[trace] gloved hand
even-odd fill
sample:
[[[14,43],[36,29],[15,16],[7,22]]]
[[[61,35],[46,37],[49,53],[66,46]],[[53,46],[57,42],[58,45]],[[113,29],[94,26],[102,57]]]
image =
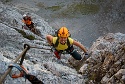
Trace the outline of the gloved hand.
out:
[[[85,55],[88,55],[88,53],[85,53]]]
[[[85,52],[85,58],[88,58],[89,57],[87,52],[86,54]]]

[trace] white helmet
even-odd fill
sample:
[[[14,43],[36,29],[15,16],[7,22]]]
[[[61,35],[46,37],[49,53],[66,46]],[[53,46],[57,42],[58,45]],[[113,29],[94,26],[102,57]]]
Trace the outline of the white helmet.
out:
[[[28,15],[24,14],[23,17],[27,16]]]

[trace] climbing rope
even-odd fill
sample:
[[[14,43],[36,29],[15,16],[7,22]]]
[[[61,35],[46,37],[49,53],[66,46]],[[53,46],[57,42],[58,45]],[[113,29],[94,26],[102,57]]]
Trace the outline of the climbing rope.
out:
[[[53,50],[50,48],[46,48],[34,46],[30,46],[30,48],[42,49],[47,50]]]
[[[28,44],[24,44],[24,49],[22,53],[17,57],[13,64],[17,63],[17,62],[21,57],[20,65],[22,65],[26,52],[30,49],[30,46]],[[13,67],[9,67],[5,73],[1,76],[0,80],[0,84],[2,84],[2,83],[8,74],[11,72],[12,68]]]

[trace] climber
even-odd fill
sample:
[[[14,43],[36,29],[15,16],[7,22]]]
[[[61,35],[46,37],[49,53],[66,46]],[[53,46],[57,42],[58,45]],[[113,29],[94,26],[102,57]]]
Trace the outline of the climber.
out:
[[[22,21],[25,25],[22,26],[23,29],[27,29],[30,30],[35,34],[39,36],[42,36],[40,31],[36,28],[35,27],[33,22],[32,21],[31,17],[25,14],[23,16],[23,20]]]
[[[87,51],[84,46],[80,43],[72,39],[70,36],[69,30],[65,27],[61,27],[57,32],[57,36],[55,36],[55,37],[51,35],[47,35],[46,38],[49,44],[55,48],[54,52],[55,56],[59,59],[61,58],[61,53],[64,51],[68,52],[73,58],[77,60],[81,60],[82,58],[80,54],[74,49],[73,45],[77,46],[83,50],[86,56],[87,55],[88,55]]]
[[[23,65],[18,65],[18,64],[11,64],[8,66],[9,68],[16,68],[20,73],[17,73],[15,72],[15,73],[9,73],[10,76],[11,78],[20,78],[20,77],[23,77],[27,79],[33,84],[45,84],[35,76],[28,73],[28,70]],[[13,70],[13,69],[12,70]],[[14,72],[14,71],[13,72]]]
[[[35,33],[35,29],[34,24],[32,21],[31,17],[25,14],[23,16],[23,20],[22,21],[25,25],[26,26],[22,26],[22,28],[31,30],[34,34]]]

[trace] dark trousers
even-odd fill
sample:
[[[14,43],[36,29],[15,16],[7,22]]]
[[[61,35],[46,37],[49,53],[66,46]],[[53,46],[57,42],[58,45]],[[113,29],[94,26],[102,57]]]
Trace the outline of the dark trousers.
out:
[[[73,57],[73,58],[77,60],[81,60],[82,58],[80,54],[74,49],[73,45],[72,45],[68,47],[69,48],[65,50]]]

